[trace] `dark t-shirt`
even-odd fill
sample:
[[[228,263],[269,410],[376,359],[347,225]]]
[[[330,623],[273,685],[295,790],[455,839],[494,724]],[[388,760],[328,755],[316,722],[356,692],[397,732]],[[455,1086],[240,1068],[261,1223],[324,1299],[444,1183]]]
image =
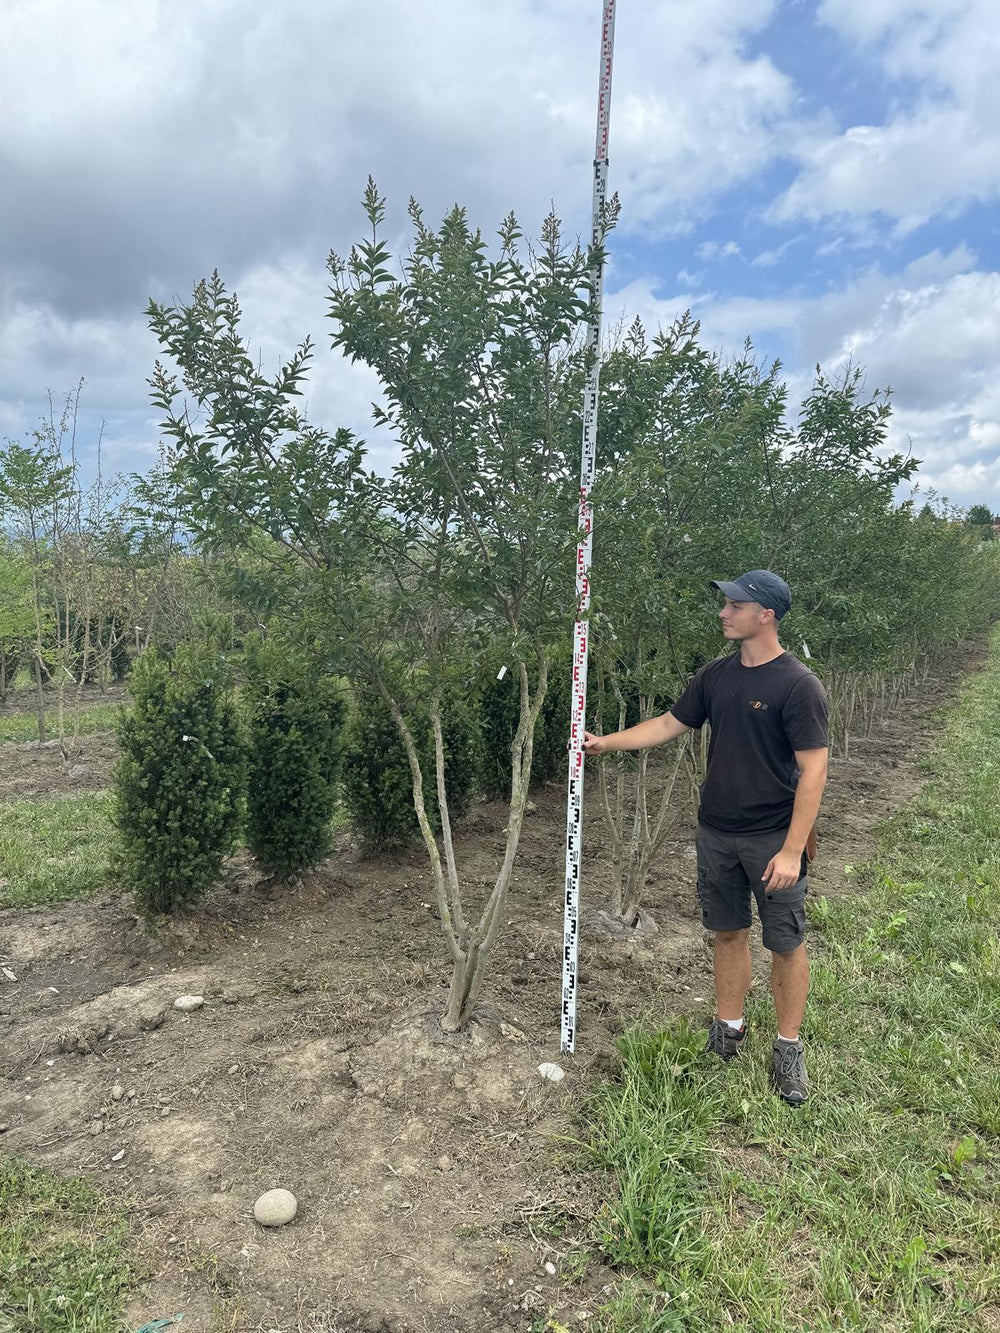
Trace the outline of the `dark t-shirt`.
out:
[[[758,667],[744,667],[738,653],[717,658],[700,669],[670,712],[679,722],[696,730],[707,720],[712,728],[706,779],[702,787],[699,821],[722,832],[743,833],[769,832],[787,828],[791,820],[799,772],[794,752],[828,746],[828,708],[826,692],[817,677],[793,655],[786,653]]]

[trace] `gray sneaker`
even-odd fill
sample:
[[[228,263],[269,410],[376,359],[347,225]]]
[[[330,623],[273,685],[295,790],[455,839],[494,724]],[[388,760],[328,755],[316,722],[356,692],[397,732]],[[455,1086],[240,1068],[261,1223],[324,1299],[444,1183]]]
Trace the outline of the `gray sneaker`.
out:
[[[809,1094],[809,1082],[804,1059],[804,1049],[801,1041],[792,1042],[780,1040],[775,1040],[773,1048],[773,1076],[775,1085],[780,1096],[791,1106],[803,1105]]]
[[[716,1055],[725,1061],[729,1061],[739,1054],[747,1032],[747,1027],[745,1022],[742,1029],[737,1033],[722,1020],[717,1018],[711,1024],[708,1031],[708,1037],[706,1051]]]

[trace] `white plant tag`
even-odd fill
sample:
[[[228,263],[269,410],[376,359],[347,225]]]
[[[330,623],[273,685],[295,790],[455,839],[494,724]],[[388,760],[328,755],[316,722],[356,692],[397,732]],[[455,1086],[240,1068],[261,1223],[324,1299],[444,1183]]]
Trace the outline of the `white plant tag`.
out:
[[[502,665],[497,675],[497,680],[503,680],[507,672],[507,665]]]
[[[803,640],[802,643],[802,648],[805,659],[810,659],[812,656],[807,643]]]

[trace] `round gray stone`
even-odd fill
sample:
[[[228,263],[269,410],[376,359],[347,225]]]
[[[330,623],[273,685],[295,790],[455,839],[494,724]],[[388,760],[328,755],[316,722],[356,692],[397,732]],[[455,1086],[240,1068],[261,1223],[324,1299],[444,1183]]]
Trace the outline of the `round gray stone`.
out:
[[[297,1200],[291,1192],[282,1188],[276,1188],[265,1192],[255,1202],[253,1211],[255,1220],[262,1225],[275,1227],[287,1224],[297,1215]]]

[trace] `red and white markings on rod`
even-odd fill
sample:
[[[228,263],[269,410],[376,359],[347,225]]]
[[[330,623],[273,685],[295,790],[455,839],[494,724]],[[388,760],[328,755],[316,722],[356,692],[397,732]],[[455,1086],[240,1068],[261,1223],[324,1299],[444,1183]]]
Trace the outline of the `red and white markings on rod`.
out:
[[[569,751],[561,1029],[561,1052],[572,1054],[575,1048],[584,775],[583,742],[586,716],[591,554],[593,513],[589,498],[595,472],[602,321],[603,262],[598,262],[592,272],[593,296],[587,342],[591,362],[584,393],[579,519],[581,539],[577,549],[576,574],[577,617],[575,621]],[[616,0],[604,0],[593,196],[592,245],[601,247],[607,184],[611,89]]]

